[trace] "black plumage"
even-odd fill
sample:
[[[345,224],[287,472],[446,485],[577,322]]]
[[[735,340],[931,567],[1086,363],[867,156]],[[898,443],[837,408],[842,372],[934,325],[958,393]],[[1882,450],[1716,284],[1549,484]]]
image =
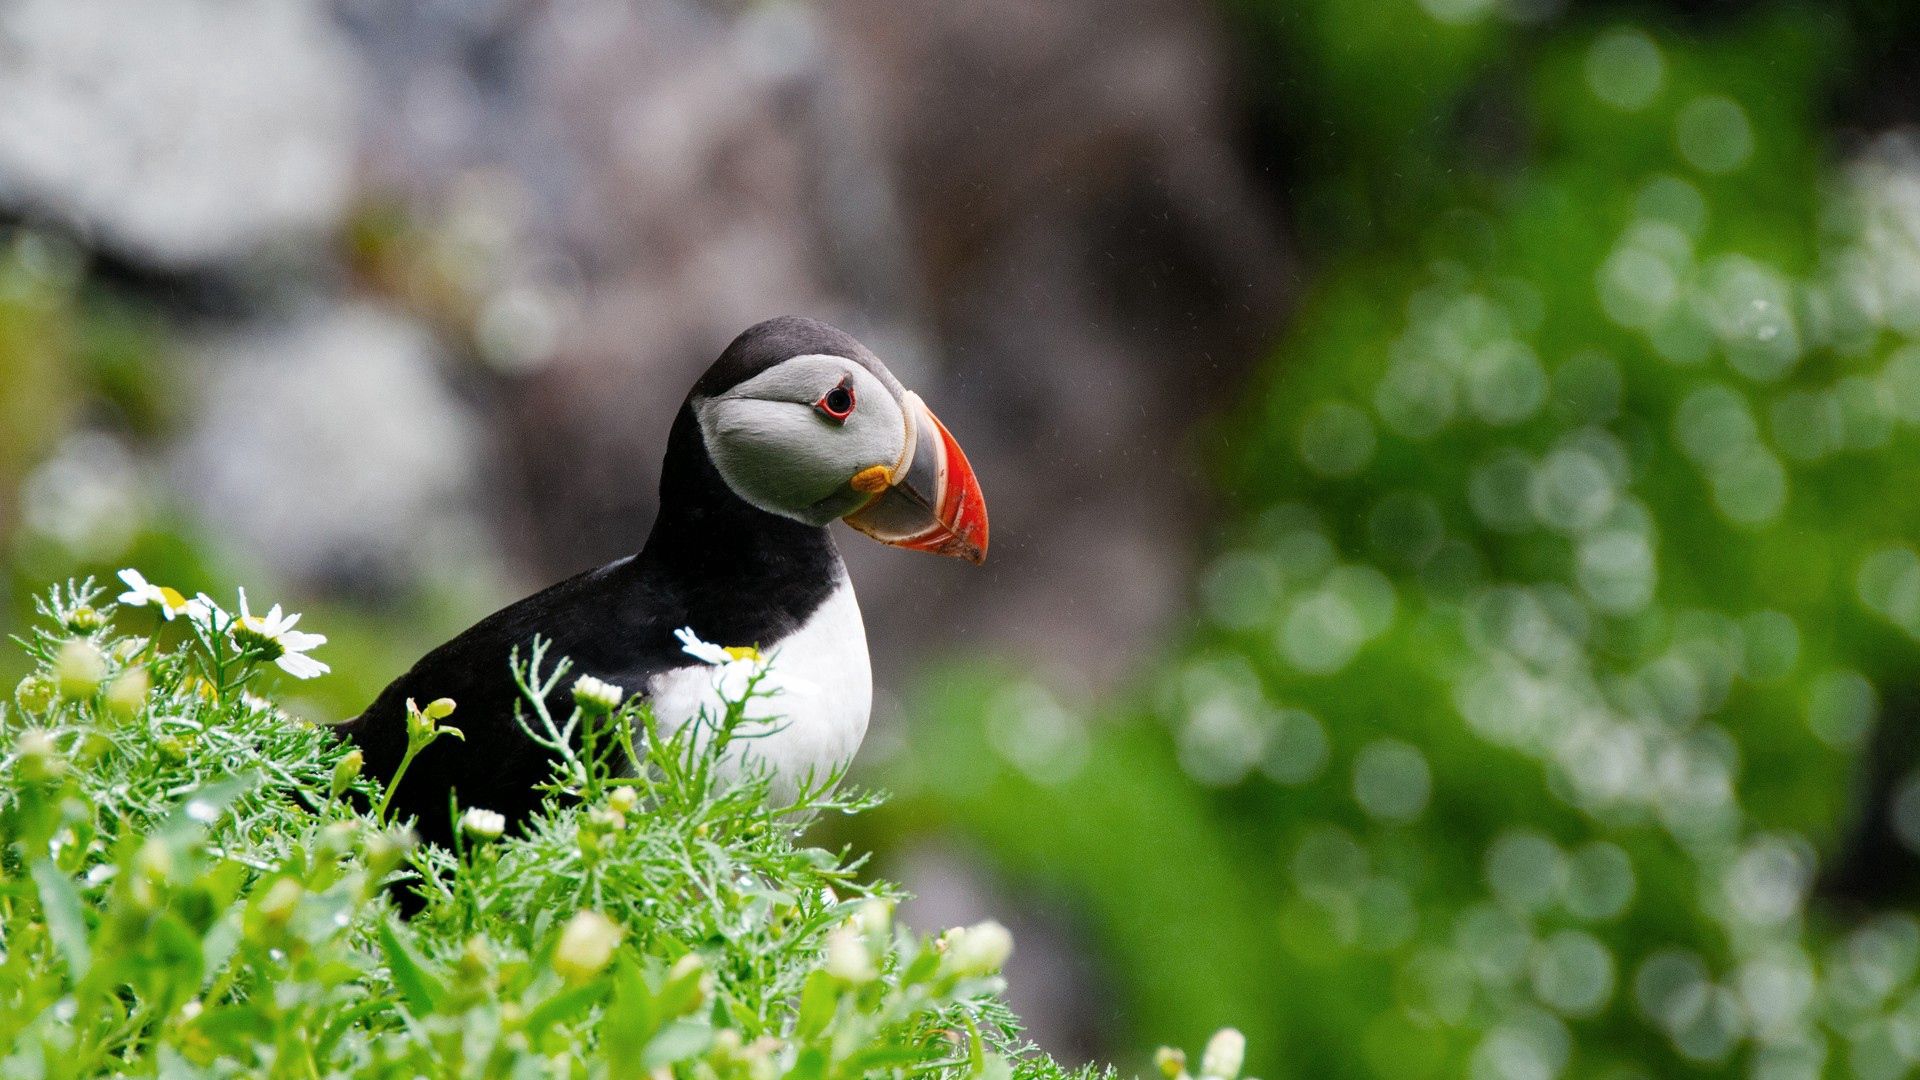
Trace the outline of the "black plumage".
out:
[[[363,713],[340,729],[362,748],[369,773],[383,779],[396,769],[407,746],[405,702],[452,698],[459,708],[447,722],[462,729],[465,740],[441,738],[416,757],[394,796],[399,813],[414,815],[423,838],[446,844],[450,840],[449,789],[462,805],[491,808],[517,822],[538,805],[537,785],[549,776],[548,754],[528,740],[513,718],[518,692],[509,669],[509,653],[540,635],[553,640],[552,657],[570,657],[576,674],[589,674],[620,686],[630,695],[644,694],[653,675],[689,663],[672,631],[692,625],[711,641],[771,646],[800,626],[830,595],[844,571],[829,531],[757,509],[733,493],[708,455],[691,403],[696,396],[713,396],[793,356],[824,352],[850,358],[892,380],[866,350],[845,333],[811,320],[786,317],[759,324],[735,340],[696,385],[672,426],[663,463],[657,519],[639,554],[575,576],[489,616],[427,655],[385,689]],[[555,700],[561,716],[571,701]]]

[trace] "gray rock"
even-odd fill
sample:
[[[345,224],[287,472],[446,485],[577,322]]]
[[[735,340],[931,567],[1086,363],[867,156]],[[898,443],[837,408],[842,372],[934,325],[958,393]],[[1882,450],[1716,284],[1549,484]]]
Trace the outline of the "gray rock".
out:
[[[350,304],[306,309],[285,324],[245,328],[208,343],[202,351],[200,409],[172,464],[176,489],[194,503],[210,530],[260,564],[307,586],[353,580],[361,589],[389,586],[472,560],[490,566],[478,475],[485,444],[472,412],[439,378],[439,351],[432,338],[414,323],[372,305]]]
[[[165,269],[189,268],[234,258],[271,242],[295,240],[332,227],[349,197],[357,140],[356,63],[320,0],[164,0],[11,0],[0,11],[0,202],[15,211],[54,219],[131,260]]]

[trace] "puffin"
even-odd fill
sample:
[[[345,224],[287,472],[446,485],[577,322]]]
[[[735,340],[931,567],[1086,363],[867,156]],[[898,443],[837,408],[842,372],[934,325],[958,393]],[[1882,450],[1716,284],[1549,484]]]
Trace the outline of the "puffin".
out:
[[[639,552],[553,585],[488,616],[420,659],[340,730],[360,748],[367,771],[384,783],[399,766],[407,747],[407,703],[452,699],[464,739],[436,739],[408,765],[392,803],[425,840],[450,845],[455,826],[449,803],[494,810],[516,825],[538,808],[552,758],[514,720],[521,694],[508,664],[516,647],[523,658],[536,634],[550,641],[549,663],[567,657],[573,666],[549,703],[557,720],[568,715],[573,680],[589,675],[648,702],[662,733],[723,709],[721,682],[695,642],[766,658],[779,692],[749,702],[749,718],[779,718],[728,751],[755,756],[771,775],[771,798],[785,799],[851,761],[867,730],[872,697],[871,669],[861,611],[829,526],[838,519],[880,543],[982,563],[988,547],[988,520],[980,486],[960,445],[923,401],[852,335],[808,317],[784,316],[753,325],[733,340],[686,394],[666,438],[656,519]]]

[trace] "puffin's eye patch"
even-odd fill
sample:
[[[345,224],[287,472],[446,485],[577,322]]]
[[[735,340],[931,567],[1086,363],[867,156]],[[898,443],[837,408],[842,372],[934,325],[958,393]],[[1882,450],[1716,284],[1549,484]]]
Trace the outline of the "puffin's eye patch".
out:
[[[856,406],[854,391],[849,381],[843,381],[816,401],[814,408],[835,424],[844,423],[852,413]]]

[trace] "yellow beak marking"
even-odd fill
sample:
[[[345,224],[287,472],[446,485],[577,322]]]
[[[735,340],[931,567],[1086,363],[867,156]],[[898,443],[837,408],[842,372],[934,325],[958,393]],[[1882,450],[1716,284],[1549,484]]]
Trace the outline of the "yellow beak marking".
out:
[[[850,484],[853,489],[864,494],[875,494],[884,490],[892,484],[892,470],[883,465],[874,465],[855,474],[851,479]]]

